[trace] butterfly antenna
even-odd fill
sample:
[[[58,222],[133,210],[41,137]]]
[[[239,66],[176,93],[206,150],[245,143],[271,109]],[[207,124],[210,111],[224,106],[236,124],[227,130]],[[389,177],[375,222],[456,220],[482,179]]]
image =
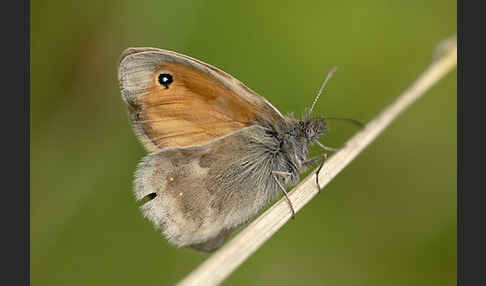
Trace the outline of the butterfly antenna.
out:
[[[326,78],[322,84],[314,101],[309,111],[309,114],[313,112],[312,111],[315,105],[328,81],[332,76],[337,69],[337,66],[334,66],[328,73]]]

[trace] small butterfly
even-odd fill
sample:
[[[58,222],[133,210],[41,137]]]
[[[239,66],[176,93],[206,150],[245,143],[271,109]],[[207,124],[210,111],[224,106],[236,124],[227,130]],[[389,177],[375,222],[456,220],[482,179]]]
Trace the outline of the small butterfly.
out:
[[[326,119],[320,116],[311,116],[311,112],[325,84],[334,70],[329,73],[309,111],[300,119],[283,115],[268,101],[228,74],[215,67],[179,53],[155,48],[128,48],[121,56],[118,74],[122,97],[128,107],[129,117],[136,135],[149,153],[139,164],[135,174],[134,191],[137,200],[142,202],[141,211],[162,232],[169,242],[179,247],[190,247],[203,251],[211,251],[221,246],[232,231],[247,222],[281,192],[287,197],[285,186],[297,184],[300,174],[323,159],[321,155],[309,158],[308,147],[314,143],[329,151],[336,150],[323,145],[317,140],[326,130]],[[291,204],[289,209],[295,214]]]

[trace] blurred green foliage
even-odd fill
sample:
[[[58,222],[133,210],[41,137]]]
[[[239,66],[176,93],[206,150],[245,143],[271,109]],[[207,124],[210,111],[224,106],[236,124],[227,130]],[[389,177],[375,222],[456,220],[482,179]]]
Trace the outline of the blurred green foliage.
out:
[[[123,49],[134,46],[150,46],[174,50],[202,60],[230,73],[264,96],[283,112],[301,114],[310,104],[327,72],[334,64],[339,67],[316,107],[317,112],[330,116],[350,117],[366,122],[396,98],[430,63],[433,49],[439,41],[456,33],[456,2],[440,0],[302,1],[51,1],[31,1],[31,283],[35,285],[172,285],[205,259],[208,255],[170,246],[139,213],[131,190],[134,168],[145,152],[132,133],[120,95],[116,75],[118,59]],[[407,111],[289,223],[243,264],[224,284],[229,285],[456,285],[456,170],[457,148],[456,71],[450,74]],[[331,122],[331,130],[323,140],[328,146],[339,146],[356,131],[355,127],[339,122]]]

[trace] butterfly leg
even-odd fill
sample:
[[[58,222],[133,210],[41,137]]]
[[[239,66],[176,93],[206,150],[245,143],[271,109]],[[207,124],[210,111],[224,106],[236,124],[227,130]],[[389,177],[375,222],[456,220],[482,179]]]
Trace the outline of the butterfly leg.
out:
[[[291,176],[291,173],[290,172],[280,171],[272,171],[273,174],[285,175],[286,176]]]
[[[305,162],[304,161],[304,166],[308,167],[315,164],[318,161],[322,159],[323,159],[316,172],[316,184],[318,191],[318,193],[320,193],[319,174],[328,156],[327,153],[322,153],[324,154],[316,156],[312,158],[311,158]]]
[[[323,144],[318,141],[316,141],[316,144],[323,149],[327,151],[336,152],[340,150],[337,148],[335,148],[323,145]]]
[[[318,191],[318,195],[321,191],[319,181],[319,174],[324,164],[327,159],[327,153],[323,153],[322,157],[323,157],[322,163],[320,165],[316,172],[316,184]]]
[[[289,198],[288,195],[287,191],[285,189],[279,181],[275,175],[272,175],[277,184],[280,188],[287,200],[289,204],[292,214],[292,219],[295,219],[295,211],[293,207],[292,203]],[[277,174],[281,174],[286,173],[283,175],[291,175],[290,173],[277,171],[272,171],[272,173]]]

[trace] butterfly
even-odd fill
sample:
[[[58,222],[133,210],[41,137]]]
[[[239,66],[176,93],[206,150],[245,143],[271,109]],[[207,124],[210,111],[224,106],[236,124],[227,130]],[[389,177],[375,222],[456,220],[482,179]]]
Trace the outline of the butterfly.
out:
[[[308,148],[315,143],[327,150],[334,150],[321,144],[318,139],[327,129],[326,118],[310,115],[318,96],[308,112],[301,118],[285,116],[264,98],[230,75],[215,67],[193,58],[171,51],[154,48],[128,48],[122,53],[119,65],[118,75],[122,98],[127,105],[130,122],[136,135],[148,152],[139,164],[135,172],[134,191],[136,199],[141,202],[140,210],[163,234],[168,241],[177,247],[190,247],[203,251],[212,251],[220,247],[232,232],[252,218],[273,199],[281,193],[287,196],[285,186],[298,184],[300,173],[317,164],[324,156],[309,157]],[[318,93],[320,94],[331,72]],[[296,215],[290,203],[292,214]]]

